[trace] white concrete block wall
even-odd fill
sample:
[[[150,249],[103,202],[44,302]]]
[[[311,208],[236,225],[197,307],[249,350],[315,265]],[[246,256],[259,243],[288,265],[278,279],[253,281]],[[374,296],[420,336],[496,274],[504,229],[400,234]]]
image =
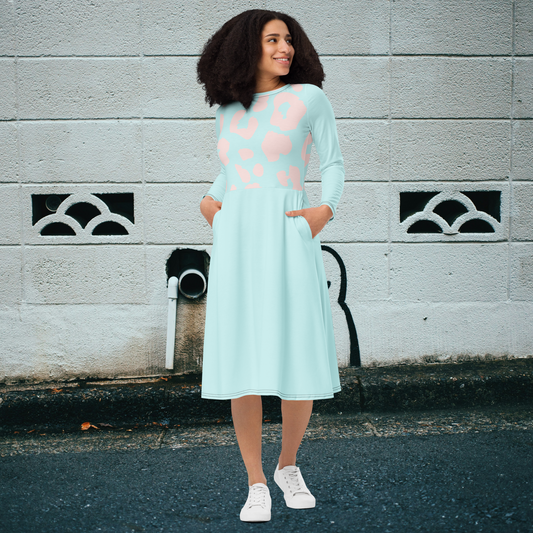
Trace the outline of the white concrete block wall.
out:
[[[341,255],[347,274],[347,301],[357,329],[363,365],[459,359],[477,356],[533,356],[533,0],[363,0],[355,2],[286,2],[147,0],[110,2],[14,0],[0,3],[0,300],[0,381],[41,380],[163,374],[166,327],[166,260],[177,247],[211,252],[212,232],[199,210],[199,201],[218,172],[213,109],[208,107],[196,79],[196,61],[206,39],[231,16],[253,7],[287,10],[301,22],[319,52],[327,75],[324,88],[334,107],[346,169],[346,183],[335,221],[322,230],[321,241]],[[500,216],[491,233],[409,233],[410,219],[401,223],[406,210],[424,218],[423,205],[402,207],[400,194],[431,193],[449,201],[485,191],[500,195]],[[129,235],[99,236],[81,229],[76,236],[42,236],[39,232],[47,220],[35,223],[31,196],[44,194],[95,205],[127,226]],[[175,371],[198,370],[204,306],[179,300]],[[349,364],[349,337],[344,314],[337,302],[340,286],[339,264],[324,250],[340,366]],[[109,213],[95,194],[134,193],[134,223]],[[318,157],[313,150],[306,188],[312,205],[318,205],[321,193]],[[468,214],[482,217],[487,206],[470,204]],[[69,223],[67,204],[55,219]],[[193,346],[189,361],[182,358],[186,346]]]

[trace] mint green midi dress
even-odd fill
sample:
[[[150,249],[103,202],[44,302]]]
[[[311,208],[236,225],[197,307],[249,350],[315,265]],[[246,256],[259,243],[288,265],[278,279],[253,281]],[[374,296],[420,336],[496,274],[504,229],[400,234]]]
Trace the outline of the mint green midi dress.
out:
[[[221,170],[207,194],[223,204],[212,223],[213,243],[209,268],[204,337],[201,398],[228,400],[246,395],[275,395],[288,400],[330,399],[341,390],[328,289],[319,236],[313,237],[308,223],[303,216],[289,217],[285,212],[311,207],[304,186],[311,148],[314,142],[320,161],[322,191],[321,204],[330,205],[334,217],[344,186],[344,167],[331,104],[321,89],[311,84],[288,84],[277,90],[256,94],[248,111],[238,102],[219,107],[216,113],[216,129]]]

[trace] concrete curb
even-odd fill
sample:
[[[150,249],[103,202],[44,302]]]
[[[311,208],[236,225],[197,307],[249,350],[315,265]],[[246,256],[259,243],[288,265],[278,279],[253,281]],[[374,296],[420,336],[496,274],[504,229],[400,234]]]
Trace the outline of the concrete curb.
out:
[[[200,375],[188,375],[101,381],[84,380],[58,383],[11,385],[0,388],[0,432],[37,429],[58,430],[79,429],[81,424],[88,421],[97,426],[129,427],[142,424],[173,425],[218,423],[231,421],[231,405],[229,400],[222,401],[201,399]],[[324,414],[440,409],[505,404],[524,405],[533,403],[533,358],[447,364],[409,365],[367,368],[350,368],[340,370],[342,390],[332,399],[314,401],[314,412]],[[279,397],[263,397],[264,420],[281,421],[280,402]]]

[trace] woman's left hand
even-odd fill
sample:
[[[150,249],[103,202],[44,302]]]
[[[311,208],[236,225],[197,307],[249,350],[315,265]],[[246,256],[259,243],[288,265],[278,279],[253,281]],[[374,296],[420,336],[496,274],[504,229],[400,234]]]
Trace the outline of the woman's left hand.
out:
[[[292,211],[287,211],[285,215],[292,216],[303,216],[309,224],[312,234],[312,239],[322,230],[333,215],[331,208],[326,204],[321,205],[321,206]]]

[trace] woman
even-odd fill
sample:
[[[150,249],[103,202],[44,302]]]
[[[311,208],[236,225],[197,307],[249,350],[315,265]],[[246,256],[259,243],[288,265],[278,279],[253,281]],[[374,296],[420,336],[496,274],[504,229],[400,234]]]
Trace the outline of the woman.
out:
[[[313,508],[316,502],[296,465],[296,455],[311,415],[314,399],[333,398],[340,385],[327,283],[318,234],[333,217],[344,186],[344,166],[339,147],[333,110],[321,88],[325,76],[318,55],[300,25],[289,15],[271,11],[249,10],[231,19],[207,41],[198,64],[198,80],[204,87],[209,105],[220,104],[215,116],[221,171],[199,206],[214,233],[208,285],[203,360],[202,399],[231,399],[232,416],[240,449],[248,474],[249,494],[239,518],[246,522],[271,520],[271,499],[261,460],[262,416],[261,395],[277,395],[282,399],[282,448],[273,479],[283,491],[288,508]],[[319,154],[322,179],[322,199],[318,207],[311,207],[303,185],[313,141]]]

